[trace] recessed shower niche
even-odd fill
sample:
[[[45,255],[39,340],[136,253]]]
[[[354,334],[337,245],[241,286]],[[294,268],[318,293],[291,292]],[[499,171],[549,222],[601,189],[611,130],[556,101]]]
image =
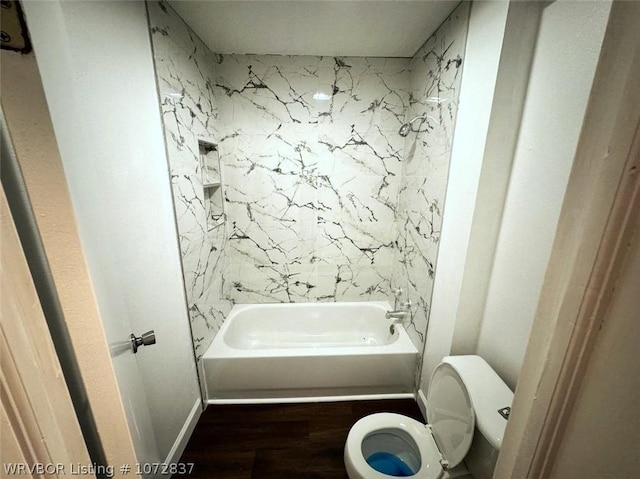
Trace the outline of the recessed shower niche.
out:
[[[205,204],[205,213],[207,220],[207,224],[209,231],[224,224],[224,201],[222,191],[221,172],[218,145],[204,140],[199,139],[198,144]]]

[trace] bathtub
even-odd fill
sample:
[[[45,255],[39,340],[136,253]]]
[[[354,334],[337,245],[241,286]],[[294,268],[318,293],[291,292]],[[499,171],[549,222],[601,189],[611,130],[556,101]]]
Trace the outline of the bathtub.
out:
[[[208,402],[212,404],[252,402],[293,402],[394,397],[412,397],[414,393],[415,370],[418,352],[402,326],[396,325],[393,335],[390,330],[391,320],[385,319],[385,312],[391,308],[387,302],[345,302],[337,303],[248,304],[234,306],[201,361]]]

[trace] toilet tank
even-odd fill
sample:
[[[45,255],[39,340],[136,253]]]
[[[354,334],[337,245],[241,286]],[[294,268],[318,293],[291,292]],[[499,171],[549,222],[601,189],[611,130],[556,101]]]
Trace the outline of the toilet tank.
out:
[[[465,355],[463,356],[449,356],[444,358],[442,362],[447,363],[458,373],[467,390],[475,414],[477,430],[496,451],[500,451],[507,421],[499,411],[511,406],[514,394],[504,382],[484,359],[476,355]]]

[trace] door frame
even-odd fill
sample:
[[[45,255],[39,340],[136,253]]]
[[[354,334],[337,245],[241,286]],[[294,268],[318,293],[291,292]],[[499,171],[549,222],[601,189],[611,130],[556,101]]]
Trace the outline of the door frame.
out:
[[[5,194],[4,186],[0,192],[1,243],[0,292],[1,296],[0,333],[0,388],[2,429],[1,454],[3,461],[2,477],[14,474],[36,476],[44,473],[56,477],[64,477],[71,472],[69,464],[87,465],[92,464],[64,376],[60,374],[61,367],[38,296]],[[21,471],[20,466],[35,467],[56,464],[44,470]],[[108,470],[104,464],[95,464],[103,478]],[[92,470],[85,475],[96,477]]]
[[[494,475],[495,478],[532,478],[549,477],[558,448],[575,402],[605,315],[623,266],[630,238],[640,211],[640,94],[640,39],[640,4],[633,2],[613,2],[601,53],[547,271],[513,403],[513,408]]]

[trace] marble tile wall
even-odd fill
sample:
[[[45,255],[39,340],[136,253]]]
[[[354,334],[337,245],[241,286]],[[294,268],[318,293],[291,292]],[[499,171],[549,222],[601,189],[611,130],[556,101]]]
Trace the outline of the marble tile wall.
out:
[[[405,139],[403,149],[402,185],[399,194],[397,209],[397,247],[392,278],[393,287],[402,287],[413,304],[411,322],[407,330],[421,351],[424,343],[428,322],[445,198],[449,166],[458,101],[471,2],[462,2],[414,56],[411,62],[411,78],[410,105],[407,112],[407,120],[423,114],[428,115],[424,122],[417,121],[413,125],[418,132],[409,134]]]
[[[183,262],[186,289],[197,356],[203,354],[233,303],[323,301],[391,300],[390,285],[402,286],[415,304],[409,332],[420,351],[425,337],[440,228],[466,33],[469,5],[464,2],[411,59],[257,55],[216,55],[208,50],[169,6],[161,2],[148,2],[151,28]],[[219,145],[225,222],[213,227],[208,219],[207,197],[203,192],[197,139],[206,139]],[[426,112],[430,117],[419,126],[420,132],[402,138],[397,131],[406,120]]]
[[[170,172],[182,259],[182,264],[194,346],[198,357],[205,351],[233,305],[224,293],[228,258],[228,241],[223,222],[217,223],[210,220],[209,195],[216,193],[204,188],[199,152],[199,140],[207,140],[212,143],[217,143],[216,121],[218,114],[213,90],[215,57],[174,11],[165,2],[147,2],[156,73],[158,83]]]
[[[240,303],[284,301],[338,301],[387,299],[395,246],[396,203],[401,181],[403,139],[397,133],[409,104],[410,59],[311,57],[313,56],[219,55],[214,93],[219,110],[220,143],[227,183],[225,191],[229,231],[230,281],[229,298]]]

